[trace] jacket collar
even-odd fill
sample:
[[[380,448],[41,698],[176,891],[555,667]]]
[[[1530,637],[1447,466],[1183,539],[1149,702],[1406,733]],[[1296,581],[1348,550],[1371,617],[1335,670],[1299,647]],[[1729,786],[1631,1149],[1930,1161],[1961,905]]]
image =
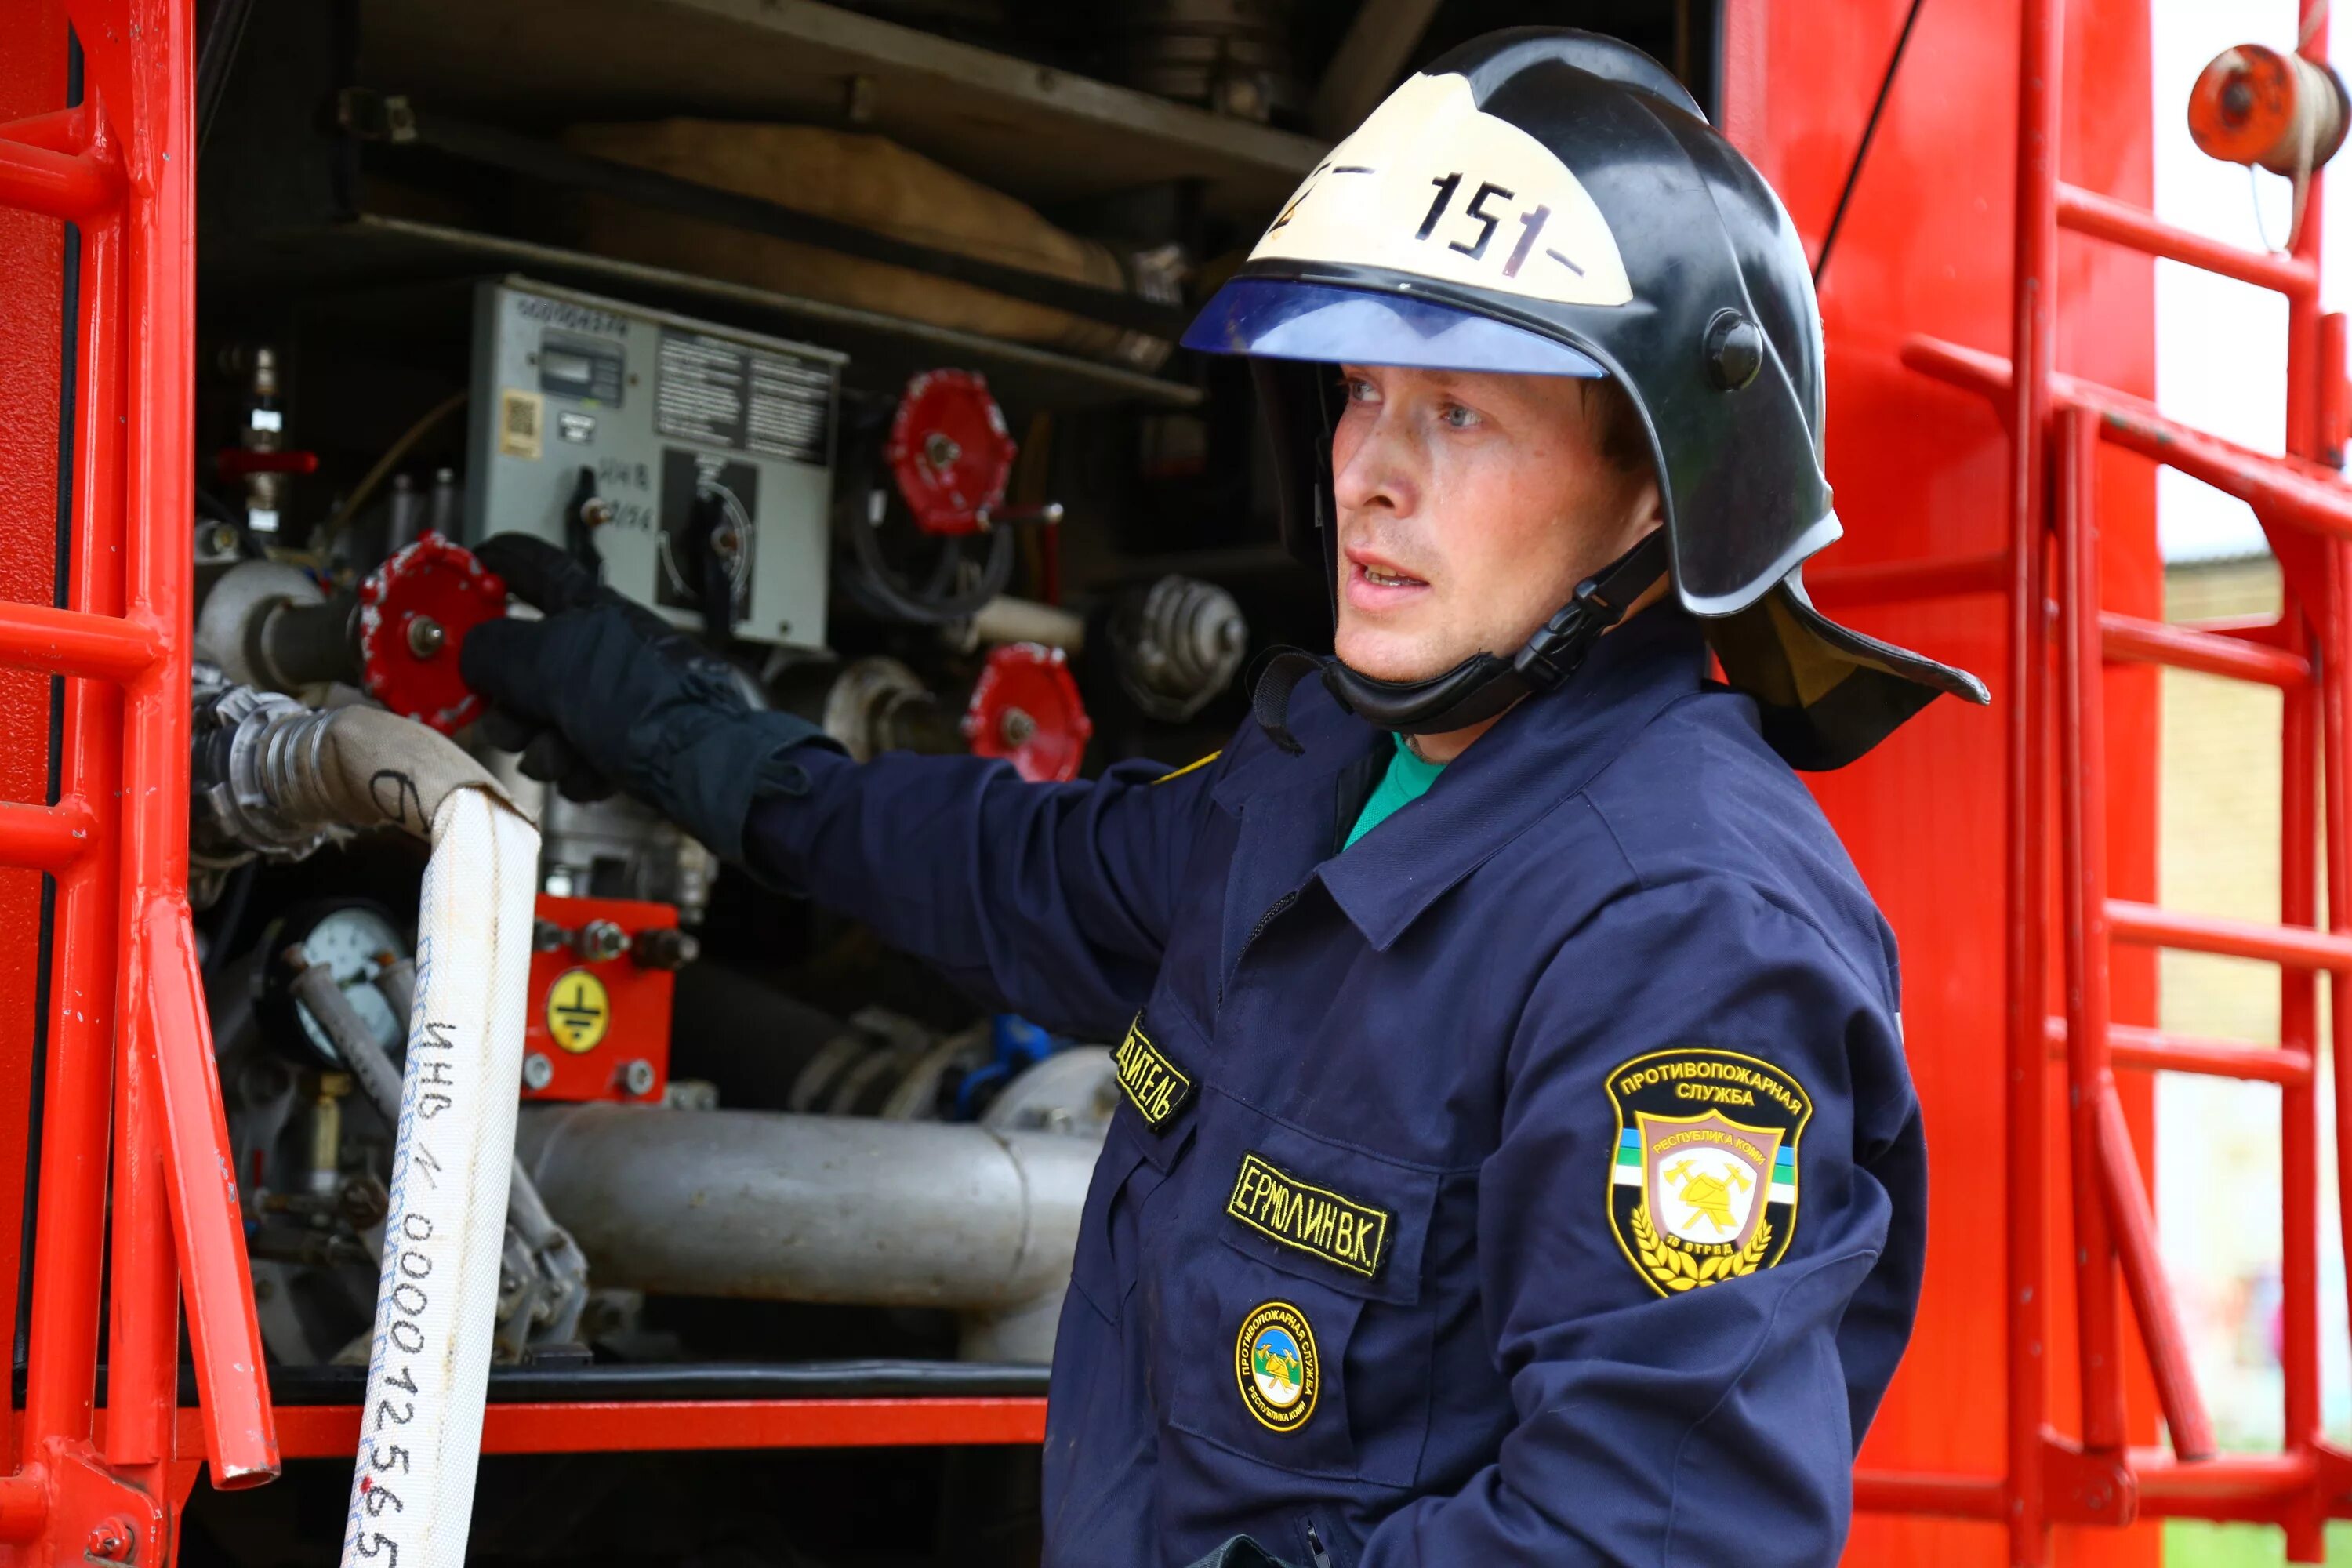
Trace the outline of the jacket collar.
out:
[[[1339,785],[1349,767],[1390,743],[1385,734],[1344,710],[1317,682],[1300,687],[1292,727],[1307,749],[1295,758],[1269,747],[1222,781],[1214,798],[1244,817],[1244,852],[1263,852],[1251,880],[1295,887],[1311,871],[1375,949],[1386,951],[1433,902],[1591,782],[1666,706],[1702,689],[1706,645],[1696,621],[1670,604],[1660,604],[1599,640],[1580,669],[1558,691],[1520,703],[1445,769],[1429,791],[1341,854],[1336,853]],[[1255,907],[1245,899],[1233,916]]]

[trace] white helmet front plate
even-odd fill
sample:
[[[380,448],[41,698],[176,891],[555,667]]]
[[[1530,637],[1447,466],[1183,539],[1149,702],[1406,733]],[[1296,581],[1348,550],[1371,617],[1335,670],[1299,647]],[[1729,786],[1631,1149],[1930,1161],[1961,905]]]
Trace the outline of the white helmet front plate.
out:
[[[1333,262],[1382,268],[1554,303],[1610,307],[1630,303],[1633,296],[1616,241],[1598,206],[1569,167],[1528,132],[1477,108],[1468,79],[1450,73],[1415,76],[1402,85],[1308,174],[1255,248],[1249,259]]]

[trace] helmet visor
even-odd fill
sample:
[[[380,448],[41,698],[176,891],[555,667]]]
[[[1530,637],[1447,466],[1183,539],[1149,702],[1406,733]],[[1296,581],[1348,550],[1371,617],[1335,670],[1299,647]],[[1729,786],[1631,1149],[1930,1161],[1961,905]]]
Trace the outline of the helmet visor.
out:
[[[1185,333],[1182,346],[1200,352],[1319,363],[1604,378],[1607,373],[1591,357],[1560,342],[1486,317],[1412,296],[1280,279],[1236,277],[1219,289]]]

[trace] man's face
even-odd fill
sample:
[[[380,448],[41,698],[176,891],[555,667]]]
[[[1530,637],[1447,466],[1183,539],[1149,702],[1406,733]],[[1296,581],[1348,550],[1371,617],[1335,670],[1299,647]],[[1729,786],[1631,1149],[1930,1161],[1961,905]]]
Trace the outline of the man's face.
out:
[[[1477,652],[1511,653],[1571,596],[1577,584],[1622,554],[1660,521],[1657,488],[1649,474],[1627,474],[1602,456],[1598,421],[1605,405],[1573,377],[1343,366],[1347,405],[1332,438],[1339,581],[1336,652],[1353,669],[1379,679],[1410,681],[1439,675]]]

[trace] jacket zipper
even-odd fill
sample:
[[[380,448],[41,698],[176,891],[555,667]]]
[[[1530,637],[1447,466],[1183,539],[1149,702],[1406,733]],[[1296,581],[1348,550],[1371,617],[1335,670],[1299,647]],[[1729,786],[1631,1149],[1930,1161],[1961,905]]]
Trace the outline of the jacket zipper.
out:
[[[1305,1530],[1306,1541],[1312,1557],[1313,1568],[1331,1568],[1331,1560],[1321,1541],[1314,1521],[1311,1518],[1306,1521]]]
[[[1251,948],[1268,925],[1297,900],[1298,893],[1295,889],[1285,893],[1261,914],[1245,939],[1234,962],[1233,972],[1236,973]],[[1226,985],[1221,982],[1218,996],[1221,1004]]]

